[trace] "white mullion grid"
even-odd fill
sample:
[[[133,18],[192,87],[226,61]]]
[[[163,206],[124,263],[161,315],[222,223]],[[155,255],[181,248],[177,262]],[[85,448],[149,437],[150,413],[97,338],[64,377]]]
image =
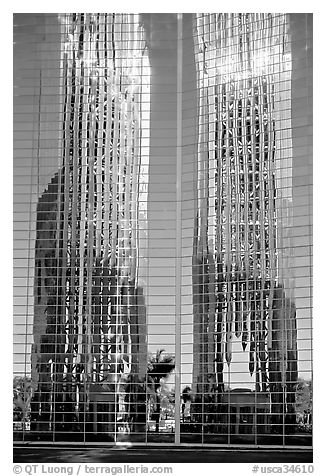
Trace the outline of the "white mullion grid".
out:
[[[118,175],[117,164],[118,160],[117,155],[118,130],[119,118],[118,100],[119,94],[118,81],[119,83],[119,68],[117,71],[117,61],[115,56],[114,74],[112,87],[113,89],[114,113],[112,118],[113,124],[113,137],[110,136],[110,141],[113,141],[110,145],[111,149],[110,154],[112,158],[112,194],[111,198],[112,202],[112,238],[110,264],[111,269],[116,266],[117,244],[117,236],[118,232],[117,227],[117,222],[118,218],[117,213],[117,189]],[[114,44],[112,44],[112,48],[114,48],[115,55],[117,55],[116,32],[116,21],[112,22],[112,30],[114,27],[114,31],[112,32]]]
[[[257,366],[259,363],[259,372],[258,369],[256,371],[260,378],[259,381],[259,391],[263,391],[263,380],[264,378],[262,366],[262,361],[261,356],[265,360],[264,349],[262,351],[260,346],[265,346],[261,339],[264,335],[264,331],[263,327],[264,323],[264,300],[265,278],[265,244],[264,221],[264,213],[261,211],[264,210],[263,181],[263,176],[262,169],[264,165],[264,153],[263,130],[263,98],[262,77],[264,74],[264,70],[258,72],[257,78],[258,84],[258,110],[259,132],[259,161],[258,184],[259,190],[258,194],[259,198],[259,208],[257,212],[256,221],[259,227],[259,239],[256,241],[260,243],[260,259],[258,275],[259,291],[258,329],[258,342],[256,338],[256,354]],[[263,46],[263,39],[262,35],[265,34],[264,28],[263,15],[259,15],[257,22],[258,27],[257,32],[257,41],[258,51],[264,51]],[[254,425],[255,431],[255,444],[257,444],[257,412],[258,408],[257,393],[255,393],[255,421]]]
[[[94,376],[93,367],[93,334],[92,330],[93,326],[92,300],[93,290],[93,275],[94,261],[93,257],[94,243],[94,195],[95,189],[94,178],[95,154],[96,107],[96,100],[98,97],[98,70],[95,66],[96,50],[96,40],[94,37],[94,31],[90,31],[89,46],[92,63],[89,70],[89,153],[88,160],[89,174],[88,197],[88,233],[87,246],[88,244],[87,261],[88,270],[87,273],[87,310],[86,315],[87,323],[86,327],[87,337],[87,378],[91,384]]]
[[[102,170],[102,158],[104,143],[104,139],[103,135],[104,131],[103,127],[104,123],[104,104],[107,98],[105,98],[104,73],[105,64],[104,47],[104,37],[105,27],[104,14],[99,14],[98,23],[98,52],[99,56],[98,75],[98,106],[97,115],[98,131],[96,149],[96,196],[97,200],[96,213],[96,247],[95,245],[96,254],[95,252],[96,260],[100,260],[102,257],[103,242],[102,244],[103,220],[102,209],[103,205],[102,201],[103,197]]]
[[[104,50],[105,34],[105,26],[106,14],[98,14],[97,19],[97,38],[96,38],[98,62],[97,68],[98,74],[98,104],[95,116],[96,122],[98,126],[97,131],[96,154],[95,152],[96,162],[96,169],[94,173],[96,180],[96,215],[94,219],[96,224],[95,251],[96,278],[97,282],[95,288],[98,294],[95,295],[95,302],[98,301],[94,308],[94,330],[98,333],[95,337],[96,345],[94,345],[94,363],[96,370],[95,378],[96,382],[100,382],[103,376],[103,330],[102,324],[103,306],[102,296],[103,294],[103,281],[101,278],[103,263],[103,192],[102,169],[104,150],[104,106],[107,100],[105,93],[105,54]]]
[[[226,317],[226,343],[225,356],[228,367],[228,372],[231,371],[230,366],[232,358],[233,322],[231,308],[231,265],[232,261],[231,244],[231,175],[230,139],[229,134],[231,127],[231,123],[230,116],[228,112],[230,103],[230,97],[231,93],[230,86],[230,79],[229,76],[225,84],[225,96],[226,132],[226,137],[225,141],[226,145],[225,163],[226,199],[225,213],[226,217],[225,247],[226,261],[226,279],[227,293],[226,302],[227,306]],[[230,41],[229,18],[227,13],[227,24],[225,40],[225,52],[228,52],[228,56],[225,60],[230,61],[230,47],[228,48]]]
[[[250,346],[250,323],[252,312],[250,302],[250,266],[249,231],[249,216],[248,212],[249,196],[249,186],[248,157],[249,155],[247,139],[247,104],[249,100],[249,85],[248,74],[245,74],[243,79],[242,120],[243,161],[244,179],[244,241],[243,245],[244,249],[244,255],[245,277],[246,281],[245,288],[245,297],[246,313],[244,317],[244,333],[242,339],[242,347]],[[248,33],[246,27],[246,15],[242,15],[243,53],[244,61],[242,65],[249,74],[250,67],[250,54],[247,45],[247,39]]]
[[[113,250],[111,240],[113,227],[112,218],[112,213],[110,209],[113,198],[112,187],[113,180],[112,173],[111,157],[113,157],[111,145],[112,117],[113,112],[112,103],[114,96],[114,82],[113,53],[112,34],[113,14],[105,14],[105,27],[104,38],[105,42],[104,69],[105,76],[104,81],[104,91],[106,103],[106,130],[103,153],[102,166],[104,172],[103,195],[103,249],[102,270],[103,276],[107,274],[106,279],[111,280],[108,276],[108,269],[111,262]],[[109,365],[108,358],[109,350],[110,346],[109,341],[111,329],[112,294],[109,288],[110,284],[104,286],[104,277],[102,290],[103,298],[102,306],[103,314],[107,307],[107,314],[102,316],[102,346],[103,350],[102,367],[102,375],[104,377]]]
[[[177,14],[177,142],[176,175],[176,264],[176,309],[175,332],[175,443],[180,445],[180,418],[181,398],[180,394],[181,390],[181,313],[182,309],[181,304],[182,268],[182,206],[181,202],[182,198],[182,73],[183,51],[183,14]]]
[[[119,74],[117,84],[117,88],[118,94],[117,99],[117,103],[119,110],[119,114],[116,118],[117,129],[116,133],[117,141],[116,145],[113,149],[114,153],[117,148],[117,189],[114,198],[117,202],[117,236],[116,241],[117,249],[116,253],[117,273],[117,284],[116,288],[117,292],[117,302],[115,328],[115,404],[114,427],[114,441],[117,442],[117,423],[119,406],[118,401],[118,391],[120,378],[118,374],[118,366],[121,349],[122,338],[121,334],[122,312],[122,294],[124,282],[123,275],[123,260],[121,254],[121,238],[123,223],[123,199],[122,195],[123,173],[121,169],[121,165],[123,161],[122,153],[123,131],[122,133],[123,121],[123,94],[122,90],[123,86],[124,71],[123,50],[123,26],[124,14],[117,14],[116,29],[116,33],[115,37],[116,43],[116,63]]]
[[[128,199],[126,196],[125,189],[127,177],[125,173],[126,157],[125,145],[126,137],[126,101],[125,96],[128,86],[128,75],[126,55],[126,38],[125,25],[126,15],[124,15],[121,20],[121,47],[122,51],[121,68],[122,88],[120,126],[120,151],[119,174],[119,192],[118,196],[120,205],[119,209],[122,216],[120,216],[119,221],[121,225],[120,230],[120,237],[119,244],[121,243],[121,265],[120,264],[122,286],[128,291],[127,281],[130,273],[129,265],[127,256],[130,250],[129,244],[129,240],[126,239],[126,230],[127,226],[126,219],[126,208],[128,205]],[[124,335],[125,327],[125,319],[123,298],[121,295],[121,310],[119,326],[120,354],[125,354],[125,342],[126,336]]]
[[[116,206],[113,218],[113,241],[118,240],[112,250],[113,264],[117,258],[117,272],[119,276],[122,267],[127,274],[130,265],[134,266],[133,241],[138,223],[139,192],[143,195],[141,184],[137,189],[138,199],[133,220],[133,210],[129,210],[129,200],[135,201],[134,186],[142,170],[140,157],[137,166],[130,154],[135,142],[135,155],[141,154],[142,142],[141,132],[137,129],[142,127],[142,115],[127,102],[123,103],[118,97],[124,90],[120,90],[119,79],[126,80],[127,63],[125,53],[132,50],[136,43],[140,47],[143,38],[139,35],[134,42],[129,42],[131,15],[115,15],[116,21],[123,23],[122,44],[118,39],[119,34],[116,30],[116,65],[118,70],[115,75],[115,87],[106,94],[104,83],[106,79],[100,73],[99,78],[98,142],[95,149],[96,138],[92,137],[88,141],[87,132],[91,135],[94,131],[95,112],[90,110],[91,104],[89,100],[97,94],[87,83],[91,66],[85,62],[93,59],[87,47],[96,39],[89,37],[89,30],[85,31],[81,52],[85,53],[86,60],[79,61],[76,54],[76,65],[69,64],[67,74],[76,73],[75,92],[70,84],[64,94],[64,100],[69,107],[71,95],[75,94],[75,111],[67,113],[64,126],[66,130],[65,144],[66,150],[65,176],[61,174],[63,164],[59,163],[57,214],[57,260],[62,260],[56,271],[57,277],[56,302],[58,311],[59,298],[67,299],[67,293],[76,294],[76,303],[70,298],[69,303],[62,301],[61,305],[66,315],[57,312],[55,326],[69,326],[77,313],[76,326],[78,327],[76,356],[72,356],[72,369],[75,363],[85,363],[91,356],[89,345],[91,333],[92,283],[91,277],[93,269],[92,256],[93,247],[92,228],[96,221],[95,249],[96,257],[101,254],[101,241],[102,213],[106,216],[103,230],[106,242],[103,252],[108,254],[110,243],[110,205]],[[257,193],[260,203],[260,208],[256,207],[256,192],[253,188],[253,240],[249,240],[252,247],[248,250],[248,220],[245,221],[246,230],[245,237],[247,244],[243,259],[247,262],[246,270],[253,269],[253,280],[259,279],[260,288],[248,282],[250,276],[246,272],[247,288],[247,305],[250,306],[249,288],[254,299],[255,287],[260,301],[260,322],[265,318],[265,299],[263,295],[265,285],[269,285],[267,344],[268,348],[272,348],[271,334],[274,293],[275,284],[284,285],[283,301],[277,318],[281,320],[281,341],[274,347],[279,359],[277,371],[281,370],[284,402],[286,404],[286,368],[288,364],[287,349],[295,344],[292,336],[291,305],[294,298],[293,279],[291,266],[293,257],[292,238],[293,227],[292,204],[292,143],[291,132],[287,132],[291,124],[291,72],[285,69],[289,60],[287,47],[289,39],[285,38],[286,51],[287,57],[283,56],[281,42],[275,44],[285,33],[287,15],[250,14],[251,28],[251,51],[257,54],[255,69],[260,67],[260,55],[263,59],[265,51],[270,52],[272,66],[268,66],[266,90],[262,82],[264,77],[257,70],[253,76],[258,82],[259,112],[255,110],[254,93],[251,98],[251,125],[253,177],[255,177],[255,163],[258,159],[255,150],[254,123],[256,113],[260,123],[259,177],[253,179],[253,186],[258,185]],[[226,274],[224,293],[227,297],[227,314],[228,324],[234,317],[234,289],[231,285],[230,272],[225,266],[236,265],[240,259],[243,244],[240,237],[239,220],[242,212],[241,205],[237,200],[240,196],[240,187],[239,176],[240,158],[237,146],[237,128],[235,124],[234,146],[235,177],[230,177],[230,158],[228,154],[225,160],[226,164],[216,163],[216,156],[212,153],[211,146],[216,131],[222,124],[215,124],[212,99],[215,93],[213,89],[222,90],[221,84],[214,85],[211,74],[216,74],[217,64],[211,46],[221,34],[222,62],[227,63],[227,53],[236,49],[235,57],[239,60],[239,43],[232,33],[232,24],[238,16],[232,14],[223,16],[224,30],[215,34],[217,16],[204,14],[200,18],[204,39],[208,46],[205,53],[206,64],[201,66],[198,80],[200,84],[199,126],[201,130],[198,147],[199,157],[198,194],[199,224],[200,228],[198,256],[203,256],[208,239],[217,240],[211,230],[218,227],[218,220],[222,217],[227,221],[221,224],[224,236],[221,245],[224,267]],[[117,142],[110,152],[111,126],[112,114],[108,114],[107,120],[109,132],[103,146],[107,159],[112,153],[114,175],[110,173],[108,161],[105,165],[107,182],[102,183],[102,142],[104,138],[101,125],[104,121],[105,107],[104,103],[107,98],[108,112],[111,107],[111,92],[116,94],[113,142]],[[65,376],[66,370],[61,373],[61,367],[69,364],[58,353],[62,346],[62,336],[56,335],[50,373],[54,386]],[[222,177],[221,190],[228,202],[220,214],[212,218],[210,211],[217,201],[216,195],[221,191],[214,186],[214,168],[221,166]],[[74,21],[71,15],[66,15],[67,21],[62,30],[74,23],[74,30],[69,33],[74,39],[68,47],[70,58],[75,54],[73,41],[79,41],[79,30],[83,29],[79,13]],[[230,71],[233,67],[231,62],[226,75],[226,107],[231,105],[230,93],[235,93],[235,106],[241,85],[235,81],[235,92],[230,85]],[[243,104],[242,117],[244,168],[248,168],[248,144],[245,137],[245,121],[246,109],[245,96],[239,100]],[[262,96],[267,96],[267,139],[262,139],[264,106],[262,102]],[[96,169],[96,216],[92,210],[93,203],[92,182],[95,178],[91,168],[96,165],[93,158],[97,156]],[[276,167],[273,161],[273,113],[276,117]],[[119,286],[123,283],[118,276],[117,291],[117,327],[121,310]],[[246,200],[243,213],[248,214],[248,171],[244,175]],[[123,246],[125,252],[132,247],[132,257],[128,265],[120,253]],[[52,424],[56,416],[54,410],[57,388],[52,388],[51,410],[53,414]],[[65,285],[66,268],[71,268],[70,283],[69,287]],[[276,174],[276,211],[273,197],[275,190],[271,183]],[[114,183],[118,190],[111,196],[108,184]],[[257,266],[257,250],[260,242],[261,266]],[[227,133],[231,129],[229,112],[227,109]],[[229,239],[235,234],[236,238],[231,250]],[[65,349],[69,351],[70,342],[66,335]],[[248,90],[248,76],[242,81],[246,84],[243,91]],[[268,198],[265,204],[264,185],[268,190]],[[77,259],[76,248],[79,240],[80,255]],[[86,318],[86,336],[83,330],[83,318]],[[84,374],[84,380],[91,371],[89,365]],[[74,132],[69,131],[69,121],[73,122]],[[268,155],[265,162],[265,146],[268,142]],[[81,153],[79,154],[79,132],[81,132]],[[72,178],[70,175],[69,160],[73,166]],[[228,375],[229,383],[233,380],[231,369]],[[79,102],[82,102],[82,111],[79,118]],[[83,315],[85,297],[86,301],[86,316]],[[114,336],[118,345],[118,328]],[[203,354],[205,366],[210,363]],[[283,431],[283,444],[285,444],[285,425]],[[202,339],[203,348],[209,340]],[[63,247],[59,246],[63,232]],[[238,119],[235,107],[234,122]],[[104,54],[100,48],[100,54],[105,62]],[[119,133],[115,123],[121,124]],[[89,25],[90,16],[86,15],[86,21]],[[207,66],[208,77],[203,76]],[[258,351],[256,334],[255,340],[256,352]],[[67,243],[70,248],[70,259],[68,255]],[[124,165],[128,166],[124,178]],[[61,135],[60,150],[64,141]],[[270,104],[275,94],[275,104]],[[71,207],[71,217],[66,221]],[[230,330],[232,339],[233,329],[233,322]],[[256,406],[259,402],[255,392]],[[85,253],[86,246],[88,251],[86,260]],[[80,84],[76,81],[79,73]],[[69,133],[72,144],[68,143]],[[96,19],[101,22],[101,14]],[[133,120],[135,130],[131,130]],[[61,184],[65,193],[61,194]],[[256,354],[256,362],[261,360]],[[57,365],[61,366],[57,375]],[[82,68],[86,74],[81,76]],[[60,291],[58,283],[62,280]],[[59,161],[63,158],[59,152]],[[227,182],[223,184],[223,175]],[[65,221],[60,223],[62,215]],[[84,293],[87,286],[87,298]],[[259,319],[257,310],[255,319]],[[221,141],[221,134],[216,141]],[[89,114],[92,118],[88,124]],[[78,177],[82,181],[78,185]],[[124,199],[121,193],[124,189]],[[208,200],[208,215],[206,206]],[[80,203],[80,218],[78,209]],[[72,147],[74,151],[70,157]],[[274,239],[276,233],[276,247]],[[77,263],[79,268],[77,277]],[[128,181],[131,174],[132,180]],[[104,197],[104,209],[102,203]],[[117,31],[119,26],[115,25]]]
[[[70,190],[70,173],[71,161],[73,160],[70,155],[71,148],[69,143],[72,139],[73,132],[70,132],[71,118],[70,108],[72,93],[72,74],[71,56],[70,59],[70,64],[67,70],[67,92],[65,96],[66,108],[65,141],[65,161],[64,166],[65,172],[64,183],[64,187],[63,236],[62,259],[62,302],[61,306],[62,318],[62,329],[64,325],[65,339],[65,354],[68,355],[69,341],[69,337],[67,333],[69,334],[70,320],[70,314],[69,312],[70,304],[67,308],[67,291],[71,294],[71,275],[69,281],[69,292],[67,289],[67,268],[71,268],[71,257],[72,253],[71,244],[71,222],[69,217],[69,213],[72,206]],[[60,356],[60,364],[63,365],[63,374],[66,374],[67,370],[67,364],[65,356]],[[70,245],[70,256],[68,260],[68,247]],[[69,231],[69,223],[70,225],[70,234]]]
[[[276,269],[277,265],[276,260],[276,253],[274,239],[276,231],[274,227],[274,190],[273,185],[274,169],[275,165],[273,156],[274,154],[274,136],[275,132],[274,121],[274,106],[273,102],[274,94],[273,90],[274,76],[274,68],[272,63],[269,69],[269,73],[267,77],[267,104],[268,142],[268,169],[267,173],[268,201],[268,239],[269,243],[268,247],[269,251],[269,276],[270,280],[269,303],[268,314],[267,337],[267,349],[272,350],[272,327],[273,307],[274,293],[276,277]],[[271,60],[273,63],[274,55],[274,49],[272,44],[274,27],[273,15],[271,14],[269,34],[269,48],[271,52]]]
[[[105,266],[109,258],[109,252],[112,256],[113,250],[110,241],[110,233],[113,230],[112,215],[110,211],[110,204],[113,199],[113,194],[112,190],[113,186],[112,168],[110,164],[112,154],[111,147],[112,110],[112,103],[114,96],[113,92],[114,84],[114,78],[113,59],[112,51],[113,47],[112,42],[112,14],[107,14],[105,28],[105,32],[107,45],[105,59],[105,67],[107,71],[105,79],[106,115],[106,132],[104,144],[104,155],[103,159],[104,175],[103,193],[104,203],[103,220],[104,218],[103,231],[103,266]],[[110,255],[110,261],[112,259]]]
[[[236,77],[234,95],[234,136],[233,140],[234,144],[235,176],[235,215],[236,219],[235,248],[236,278],[236,290],[235,297],[236,301],[235,306],[235,320],[238,329],[235,328],[235,335],[237,338],[241,338],[242,328],[242,314],[240,298],[241,294],[240,274],[241,266],[241,237],[240,230],[241,218],[240,195],[240,170],[239,139],[238,135],[239,127],[239,123],[238,108],[240,99],[241,87],[241,79],[237,78]],[[233,19],[232,33],[235,40],[235,54],[235,75],[238,75],[237,71],[240,60],[239,32],[238,23],[238,15],[234,14]]]
[[[55,311],[55,316],[52,316],[55,320],[54,328],[56,333],[54,337],[54,355],[51,364],[51,381],[52,385],[51,392],[51,396],[50,413],[52,413],[52,422],[50,417],[50,423],[52,432],[52,441],[55,442],[56,399],[56,395],[58,391],[58,374],[57,370],[58,366],[58,354],[57,350],[58,344],[58,328],[61,323],[62,316],[61,315],[62,309],[59,310],[58,304],[60,296],[59,289],[60,270],[64,276],[65,271],[59,268],[60,256],[60,248],[61,224],[62,190],[62,167],[66,167],[69,166],[69,146],[67,147],[67,133],[69,137],[69,124],[67,124],[67,113],[69,100],[66,98],[69,97],[69,64],[66,57],[66,61],[62,64],[64,76],[64,89],[66,90],[64,94],[64,101],[62,106],[65,111],[66,116],[63,115],[64,119],[65,137],[61,136],[63,142],[62,152],[67,155],[67,150],[68,148],[68,160],[65,156],[65,163],[61,155],[59,159],[58,186],[57,193],[57,206],[56,229],[56,278],[55,282],[56,288]],[[62,296],[65,305],[65,288],[64,291],[64,296]]]
[[[215,341],[214,335],[215,329],[215,269],[216,265],[215,260],[216,237],[214,232],[215,230],[215,204],[216,198],[215,175],[216,166],[215,151],[215,135],[216,131],[215,110],[215,101],[216,63],[216,51],[212,46],[214,39],[215,30],[213,30],[213,25],[214,15],[210,15],[210,27],[211,31],[210,36],[208,74],[208,131],[208,224],[208,290],[209,294],[208,335],[208,353],[209,373],[214,375]]]

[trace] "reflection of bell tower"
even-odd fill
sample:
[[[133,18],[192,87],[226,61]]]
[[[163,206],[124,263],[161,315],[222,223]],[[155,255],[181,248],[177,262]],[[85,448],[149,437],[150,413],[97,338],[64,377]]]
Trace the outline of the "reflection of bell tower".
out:
[[[140,231],[139,214],[146,224],[142,205],[146,199],[146,176],[142,160],[142,144],[140,134],[143,119],[141,106],[143,89],[148,87],[148,76],[140,74],[148,64],[143,31],[134,15],[102,14],[66,14],[60,17],[62,28],[61,84],[62,96],[62,166],[38,202],[35,254],[34,340],[32,362],[33,379],[37,389],[33,404],[33,419],[39,421],[37,429],[62,431],[67,429],[66,424],[74,419],[83,424],[83,412],[88,412],[90,404],[90,388],[95,384],[113,386],[115,394],[120,381],[132,372],[141,379],[145,376],[147,360],[146,331],[146,313],[143,292],[138,280],[139,248]],[[118,404],[114,402],[108,413],[118,415]],[[128,41],[128,58],[124,52]],[[130,33],[130,24],[137,30]]]
[[[195,16],[195,55],[197,70],[198,115],[197,212],[195,227],[193,261],[194,325],[194,356],[193,381],[198,403],[204,403],[210,391],[209,381],[215,374],[217,393],[222,394],[224,385],[223,369],[231,364],[235,340],[240,341],[249,355],[249,373],[255,376],[255,390],[265,392],[270,390],[275,413],[281,411],[277,405],[284,404],[289,413],[292,409],[297,371],[295,306],[289,297],[293,295],[290,275],[290,239],[287,231],[291,225],[291,140],[280,132],[290,124],[290,105],[287,110],[281,101],[289,102],[291,98],[291,54],[286,15],[263,14],[259,18],[252,14],[204,14]]]

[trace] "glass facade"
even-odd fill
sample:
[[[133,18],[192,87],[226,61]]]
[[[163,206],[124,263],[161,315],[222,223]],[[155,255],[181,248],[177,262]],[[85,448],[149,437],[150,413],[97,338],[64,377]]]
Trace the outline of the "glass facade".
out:
[[[292,180],[291,89],[291,52],[286,15],[264,14],[196,15],[195,56],[196,60],[198,101],[197,204],[193,265],[194,329],[194,358],[193,383],[198,406],[196,418],[207,423],[220,422],[221,428],[227,422],[233,407],[232,384],[239,383],[238,400],[243,399],[243,406],[251,408],[253,401],[256,410],[252,412],[257,419],[260,413],[270,413],[270,422],[275,433],[282,433],[285,425],[295,425],[295,388],[298,379],[296,306],[293,297],[293,273],[291,228],[293,219]],[[242,361],[248,364],[248,374],[235,375]],[[256,432],[262,433],[268,418],[262,418],[260,423],[255,422]],[[239,432],[239,420],[242,415],[238,412],[236,425]],[[204,408],[212,407],[213,413]],[[255,394],[243,394],[248,390]]]
[[[310,446],[312,422],[312,207],[312,14],[94,14],[18,14],[14,15],[14,370],[14,441],[93,441],[184,444]]]

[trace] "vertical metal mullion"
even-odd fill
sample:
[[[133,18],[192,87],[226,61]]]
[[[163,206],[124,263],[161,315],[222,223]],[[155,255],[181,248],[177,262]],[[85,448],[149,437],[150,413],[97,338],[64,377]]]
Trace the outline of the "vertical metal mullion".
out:
[[[33,241],[32,234],[31,224],[33,221],[32,217],[33,215],[33,201],[31,198],[28,208],[28,214],[30,222],[28,232],[28,240],[27,261],[28,265],[27,270],[27,282],[26,305],[26,309],[24,325],[25,329],[24,344],[24,395],[26,391],[27,363],[28,333],[29,319],[29,301],[30,303],[29,289],[31,277],[30,269],[31,247],[31,242]],[[36,192],[35,196],[39,198],[40,190],[40,143],[41,135],[40,131],[41,119],[41,109],[42,87],[42,71],[40,70],[39,82],[38,86],[39,94],[35,90],[34,94],[33,113],[36,109],[37,117],[37,121],[33,120],[33,138],[35,133],[37,134],[36,145],[36,159],[37,177]],[[33,197],[33,177],[31,173],[29,186],[30,188],[31,197]],[[35,165],[34,158],[34,140],[33,140],[32,151],[32,172]],[[26,423],[24,418],[23,421],[23,430],[22,441],[25,441],[25,436],[26,432],[25,427]],[[37,237],[37,226],[36,226],[34,246],[36,249]],[[36,203],[36,225],[37,225],[37,209],[38,205]],[[36,251],[34,251],[34,260],[36,257]],[[36,276],[34,276],[34,282],[37,280]],[[15,251],[15,246],[14,245],[13,252]],[[40,403],[40,398],[37,402]],[[13,274],[15,270],[13,267]],[[13,289],[15,293],[15,288],[13,288]]]
[[[181,267],[181,254],[182,250],[181,235],[181,216],[182,212],[181,207],[182,189],[181,191],[182,181],[182,69],[183,41],[182,37],[183,33],[183,13],[177,14],[177,140],[176,163],[176,311],[175,330],[176,334],[175,355],[175,443],[180,444],[180,405],[181,401],[180,394],[181,354]]]

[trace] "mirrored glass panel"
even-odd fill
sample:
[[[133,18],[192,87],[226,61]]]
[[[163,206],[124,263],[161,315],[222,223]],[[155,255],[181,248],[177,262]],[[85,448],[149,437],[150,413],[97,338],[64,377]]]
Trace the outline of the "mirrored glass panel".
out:
[[[14,404],[13,419],[14,441],[155,444],[312,446],[312,14],[260,13],[171,14],[85,13],[41,14],[14,14]]]

